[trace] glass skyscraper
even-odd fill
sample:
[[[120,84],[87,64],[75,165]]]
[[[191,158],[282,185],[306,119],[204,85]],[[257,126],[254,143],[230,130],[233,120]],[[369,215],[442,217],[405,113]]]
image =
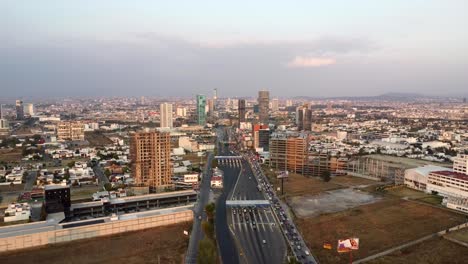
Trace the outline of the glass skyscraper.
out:
[[[203,127],[206,123],[206,114],[205,110],[206,106],[206,97],[203,95],[197,95],[196,98],[196,104],[197,120],[199,125],[203,125]]]

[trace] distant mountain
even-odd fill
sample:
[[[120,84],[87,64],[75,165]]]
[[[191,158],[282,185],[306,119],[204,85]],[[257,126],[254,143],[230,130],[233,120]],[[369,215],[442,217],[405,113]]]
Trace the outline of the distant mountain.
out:
[[[446,97],[436,96],[430,96],[414,93],[403,93],[392,92],[374,96],[353,96],[331,97],[321,97],[299,96],[295,97],[292,99],[313,100],[339,100],[362,101],[413,101],[423,99],[446,99]]]

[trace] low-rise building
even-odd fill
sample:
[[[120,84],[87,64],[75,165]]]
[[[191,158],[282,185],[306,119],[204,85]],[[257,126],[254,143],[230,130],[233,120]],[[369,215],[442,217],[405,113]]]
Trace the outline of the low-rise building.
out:
[[[30,205],[27,203],[11,203],[5,211],[4,218],[4,222],[12,222],[16,221],[29,220],[30,216]]]
[[[428,166],[419,167],[405,170],[404,177],[404,185],[410,188],[426,192],[428,176],[432,171],[438,171],[447,170],[447,168],[431,165],[426,165]]]
[[[427,192],[436,193],[442,196],[447,197],[451,197],[468,198],[468,175],[448,170],[442,171],[434,171],[429,173],[427,183]]]

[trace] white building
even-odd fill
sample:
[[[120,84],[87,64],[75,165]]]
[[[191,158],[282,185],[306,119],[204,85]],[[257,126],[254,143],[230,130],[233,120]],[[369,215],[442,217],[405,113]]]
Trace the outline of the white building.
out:
[[[468,155],[458,155],[458,156],[454,158],[453,169],[456,172],[468,175]]]
[[[434,171],[429,173],[427,181],[427,192],[436,192],[440,195],[445,197],[449,197],[468,198],[468,175],[447,170],[442,171]]]
[[[11,203],[5,211],[4,220],[4,222],[11,222],[16,221],[29,220],[30,216],[30,207],[28,203]]]
[[[447,170],[447,168],[441,167],[440,166],[426,165],[426,166],[409,169],[405,170],[404,179],[404,185],[410,188],[425,192],[426,191],[427,183],[428,176],[430,172],[435,171],[440,171]]]
[[[33,116],[34,114],[34,105],[31,103],[27,103],[23,105],[23,110],[25,115],[29,116]]]
[[[173,125],[172,104],[166,103],[162,103],[160,106],[160,127],[165,128],[172,128],[173,126]]]
[[[187,115],[187,108],[183,107],[177,107],[176,111],[176,115],[179,117],[186,117]]]
[[[447,208],[449,208],[467,213],[468,213],[468,198],[463,198],[449,197],[445,199],[444,200],[444,204],[445,202]]]
[[[210,183],[211,187],[214,188],[222,188],[223,186],[223,178],[220,176],[212,176]]]

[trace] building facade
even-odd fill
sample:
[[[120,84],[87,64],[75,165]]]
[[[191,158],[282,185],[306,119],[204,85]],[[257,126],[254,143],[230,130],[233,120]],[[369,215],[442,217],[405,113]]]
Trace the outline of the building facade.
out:
[[[139,132],[131,134],[130,139],[130,156],[132,163],[132,172],[135,182],[139,186],[148,186],[151,190],[156,191],[171,185],[172,168],[170,156],[171,152],[170,137],[170,133],[166,132],[152,131],[150,132]]]
[[[246,107],[246,103],[245,99],[239,99],[238,104],[238,109],[239,123],[241,122],[245,122]]]
[[[173,113],[172,104],[166,103],[162,103],[160,106],[160,127],[165,128],[172,128],[173,126]]]
[[[263,90],[258,92],[258,96],[259,116],[259,122],[264,124],[268,124],[269,120],[269,91]]]
[[[312,111],[313,110],[309,109],[308,105],[303,105],[305,106],[298,107],[296,111],[296,122],[299,131],[311,131],[312,123]]]
[[[60,140],[66,140],[79,141],[84,140],[84,130],[85,126],[83,123],[79,122],[67,121],[63,121],[65,122],[60,122],[57,126],[57,139]]]
[[[196,98],[196,109],[197,121],[198,125],[200,125],[204,126],[206,123],[206,97],[203,95],[197,95]]]
[[[458,156],[454,158],[453,169],[454,172],[462,173],[463,174],[468,175],[468,155],[458,155]]]
[[[15,111],[16,109],[16,118],[17,120],[21,120],[24,119],[24,110],[23,101],[19,100],[16,100]]]
[[[29,116],[30,117],[34,115],[34,105],[31,103],[27,103],[25,104],[24,105],[24,114],[25,116]]]

